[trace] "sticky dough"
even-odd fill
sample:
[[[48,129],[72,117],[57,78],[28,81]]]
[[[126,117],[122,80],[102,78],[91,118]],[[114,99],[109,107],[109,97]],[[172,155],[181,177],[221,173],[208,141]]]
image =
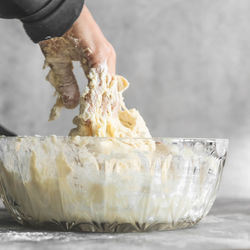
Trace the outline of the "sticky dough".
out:
[[[73,123],[77,126],[70,131],[69,135],[74,136],[78,135],[83,136],[112,137],[130,137],[151,138],[150,133],[142,117],[136,109],[127,109],[122,96],[124,90],[128,89],[129,83],[125,78],[117,75],[112,77],[108,72],[107,64],[104,63],[97,68],[89,68],[87,62],[84,58],[85,51],[91,52],[89,49],[81,50],[74,39],[56,38],[46,45],[43,50],[46,60],[44,65],[49,65],[51,69],[46,79],[53,85],[56,90],[57,100],[51,111],[49,120],[53,120],[58,117],[63,106],[62,99],[58,91],[60,87],[61,82],[68,78],[72,81],[75,81],[72,75],[72,60],[79,60],[88,80],[87,86],[84,92],[80,98],[80,110],[79,115],[74,118]],[[57,57],[59,53],[60,58]]]
[[[88,75],[89,82],[87,87],[80,99],[80,110],[79,115],[74,118],[73,122],[77,127],[70,131],[69,135],[74,136],[78,135],[83,136],[114,137],[130,137],[151,138],[150,133],[142,117],[136,109],[127,109],[122,96],[123,91],[127,89],[129,85],[128,81],[123,76],[117,76],[111,77],[108,73],[107,65],[101,65],[98,69],[92,68]],[[60,98],[58,98],[56,103],[51,111],[50,120],[53,120],[57,118],[63,105]],[[50,72],[49,78],[55,87],[56,84]]]

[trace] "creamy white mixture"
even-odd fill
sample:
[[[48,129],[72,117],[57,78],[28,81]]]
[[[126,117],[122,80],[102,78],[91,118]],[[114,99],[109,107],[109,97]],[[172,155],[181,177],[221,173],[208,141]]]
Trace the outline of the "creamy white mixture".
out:
[[[130,144],[135,145],[137,139],[120,139],[112,138],[78,137],[66,138],[51,136],[46,138],[40,137],[15,138],[7,143],[0,139],[0,156],[1,180],[6,188],[8,196],[12,198],[24,214],[39,222],[54,220],[61,221],[89,222],[94,221],[98,223],[107,222],[132,223],[154,223],[158,222],[176,223],[180,220],[195,221],[203,215],[204,211],[208,211],[215,196],[214,192],[220,160],[212,157],[204,151],[196,154],[191,147],[174,145],[166,143],[157,143],[154,151],[133,148]]]
[[[95,222],[146,223],[164,222],[169,223],[178,222],[179,219],[196,220],[209,206],[204,207],[213,194],[213,188],[220,162],[217,158],[211,157],[209,153],[194,153],[192,146],[180,146],[160,142],[156,143],[151,136],[142,117],[136,109],[127,109],[123,100],[122,93],[129,85],[126,79],[120,76],[111,77],[108,73],[107,66],[103,65],[98,69],[86,69],[86,63],[82,61],[82,66],[87,73],[88,85],[80,100],[80,111],[73,121],[76,127],[69,132],[72,137],[64,138],[53,136],[42,138],[36,137],[16,138],[6,143],[5,139],[0,139],[0,158],[1,178],[10,196],[18,205],[25,216],[29,216],[39,222],[54,220],[58,221]],[[60,79],[69,75],[58,74],[58,67],[64,65],[70,71],[72,65],[70,60],[75,58],[74,46],[70,47],[68,42],[66,49],[61,49],[64,40],[59,39],[57,44],[64,54],[65,64],[60,64],[49,49],[45,54],[46,62],[52,68],[47,78],[57,90],[60,86]],[[57,101],[51,112],[50,120],[57,118],[62,107],[61,96],[57,95]],[[197,213],[192,211],[193,206],[197,208]],[[59,68],[59,72],[65,72],[63,68]],[[145,139],[134,139],[139,137]]]
[[[77,125],[76,129],[71,130],[70,135],[109,137],[131,137],[150,138],[151,136],[142,117],[136,109],[127,109],[123,100],[122,92],[129,86],[128,80],[120,76],[111,77],[108,73],[108,68],[104,63],[98,70],[93,68],[90,71],[88,75],[89,82],[86,90],[83,94],[80,100],[80,114],[72,121]]]

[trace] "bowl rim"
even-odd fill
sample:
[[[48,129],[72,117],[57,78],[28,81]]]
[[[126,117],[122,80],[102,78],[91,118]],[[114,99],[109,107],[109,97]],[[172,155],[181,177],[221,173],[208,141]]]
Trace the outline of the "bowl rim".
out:
[[[67,136],[57,135],[51,134],[53,135],[32,135],[12,136],[8,136],[0,135],[0,140],[3,139],[16,139],[21,138],[19,139],[32,138],[71,138],[78,137],[83,138],[81,137],[87,138],[91,138],[95,140],[113,139],[124,140],[132,139],[135,140],[153,140],[151,139],[157,140],[161,140],[180,141],[205,141],[209,142],[209,141],[229,143],[229,138],[218,138],[210,137],[212,138],[204,137],[162,137],[158,136],[146,137],[106,137],[86,136]]]

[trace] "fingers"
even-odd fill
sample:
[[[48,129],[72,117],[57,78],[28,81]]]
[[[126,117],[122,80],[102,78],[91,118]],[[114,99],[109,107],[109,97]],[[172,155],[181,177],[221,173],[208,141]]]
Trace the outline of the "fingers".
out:
[[[72,70],[73,66],[71,60],[74,54],[75,54],[73,49],[71,49],[72,45],[67,39],[61,38],[55,38],[46,40],[39,43],[42,51],[46,59],[46,63],[50,66],[51,70],[47,78],[48,81],[53,85],[60,96],[61,101],[64,106],[69,109],[75,108],[78,105],[80,96],[79,89],[74,75]],[[72,51],[71,55],[68,51]]]
[[[108,67],[108,71],[112,76],[116,74],[116,54],[114,48],[110,45],[112,44],[106,43],[108,44],[103,44],[99,47],[94,50],[89,49],[84,53],[84,57],[81,62],[85,73],[87,75],[90,69],[93,68],[99,68],[99,66],[104,64],[106,63]]]
[[[73,67],[72,62],[49,62],[49,65],[51,69],[52,75],[53,76],[48,79],[49,80],[61,97],[64,106],[69,109],[73,109],[74,108],[78,105],[80,96],[79,90],[75,77],[73,73]]]

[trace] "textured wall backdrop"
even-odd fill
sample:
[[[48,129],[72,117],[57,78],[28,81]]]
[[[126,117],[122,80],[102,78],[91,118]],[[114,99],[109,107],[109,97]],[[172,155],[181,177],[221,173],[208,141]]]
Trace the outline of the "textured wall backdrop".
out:
[[[140,0],[90,0],[87,4],[105,34],[114,46],[117,52],[118,60],[118,73],[123,75],[131,82],[131,86],[125,95],[128,106],[135,107],[141,112],[154,136],[189,137],[220,137],[230,138],[230,147],[229,156],[226,166],[220,191],[220,195],[246,197],[250,195],[250,63],[250,0],[156,0],[152,1]],[[48,124],[47,120],[50,108],[54,102],[53,89],[45,80],[46,71],[42,71],[43,57],[37,45],[33,44],[25,34],[19,21],[13,20],[0,20],[0,123],[19,134],[40,134],[44,135],[51,134],[66,135],[72,126],[71,120],[78,110],[64,111],[60,119]],[[78,65],[75,69],[80,86],[85,86],[86,81]]]

